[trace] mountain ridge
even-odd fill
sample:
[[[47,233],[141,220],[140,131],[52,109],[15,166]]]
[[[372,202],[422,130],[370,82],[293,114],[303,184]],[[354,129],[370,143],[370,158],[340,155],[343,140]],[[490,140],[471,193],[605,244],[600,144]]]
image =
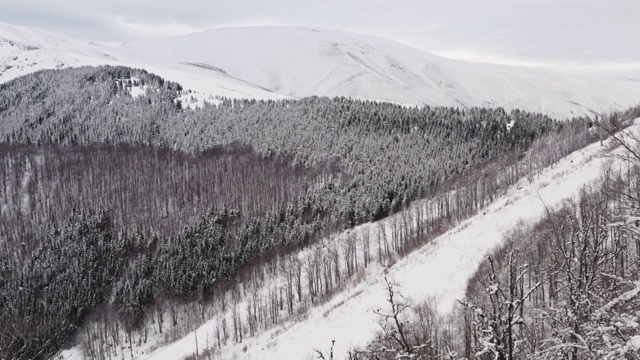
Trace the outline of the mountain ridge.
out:
[[[594,114],[610,110],[610,106],[625,107],[634,104],[640,95],[640,89],[634,81],[639,75],[632,71],[593,71],[531,68],[502,65],[474,63],[448,59],[416,49],[388,39],[336,30],[302,27],[263,26],[213,29],[187,35],[162,38],[134,39],[122,45],[123,49],[133,53],[144,54],[165,63],[192,62],[208,64],[246,81],[289,96],[300,97],[313,95],[326,96],[342,96],[415,105],[477,107],[504,107],[510,109],[522,108],[529,111],[544,112],[557,117]]]
[[[592,117],[602,113],[635,105],[640,97],[640,72],[627,70],[606,71],[600,70],[532,68],[467,62],[445,58],[381,37],[310,27],[265,26],[212,29],[181,36],[133,39],[117,47],[95,44],[85,44],[47,31],[0,22],[0,56],[0,83],[24,74],[44,69],[92,65],[121,65],[146,69],[195,91],[203,99],[213,99],[217,97],[267,99],[297,98],[308,96],[340,96],[415,106],[486,107],[503,107],[508,110],[521,109],[560,118],[586,115]]]
[[[0,83],[6,82],[18,77],[41,70],[71,67],[109,65],[119,65],[145,69],[169,80],[180,83],[187,88],[196,91],[193,95],[201,100],[213,101],[215,97],[270,99],[281,99],[287,97],[260,88],[241,79],[233,79],[223,74],[212,74],[210,71],[183,64],[162,64],[155,60],[148,57],[128,53],[112,47],[91,42],[86,44],[48,31],[0,22]]]

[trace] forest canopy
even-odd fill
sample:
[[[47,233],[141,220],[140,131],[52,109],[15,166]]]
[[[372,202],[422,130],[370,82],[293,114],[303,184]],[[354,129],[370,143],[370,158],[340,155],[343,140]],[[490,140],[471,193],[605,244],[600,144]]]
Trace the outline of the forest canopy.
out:
[[[551,161],[597,138],[589,118],[559,123],[542,114],[481,108],[411,107],[353,99],[312,97],[296,100],[266,101],[218,99],[196,110],[183,107],[178,99],[190,90],[139,69],[106,66],[36,72],[0,85],[0,269],[0,324],[16,324],[0,329],[0,358],[46,358],[70,343],[85,321],[101,311],[114,311],[129,335],[149,322],[152,311],[162,314],[177,303],[206,303],[233,286],[234,279],[271,260],[300,249],[333,232],[383,218],[408,206],[413,200],[430,197],[459,186],[459,194],[439,201],[442,220],[474,213],[534,165],[520,163],[535,142],[552,135],[569,139],[543,161]],[[132,95],[132,88],[143,89],[142,95]],[[435,226],[436,220],[423,226]]]

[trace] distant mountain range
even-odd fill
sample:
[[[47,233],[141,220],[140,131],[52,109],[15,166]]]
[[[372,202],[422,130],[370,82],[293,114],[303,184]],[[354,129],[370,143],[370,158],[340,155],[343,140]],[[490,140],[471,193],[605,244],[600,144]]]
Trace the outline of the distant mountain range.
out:
[[[205,97],[222,96],[238,98],[274,99],[287,97],[322,96],[341,96],[414,105],[434,105],[460,107],[500,107],[540,112],[561,118],[576,115],[591,115],[636,104],[640,99],[640,71],[613,71],[574,69],[545,69],[472,63],[447,59],[386,39],[340,31],[294,27],[252,27],[216,29],[178,37],[134,39],[117,48],[93,44],[83,44],[46,31],[0,23],[0,82],[6,81],[23,74],[41,69],[83,65],[118,64],[143,68],[196,91]]]

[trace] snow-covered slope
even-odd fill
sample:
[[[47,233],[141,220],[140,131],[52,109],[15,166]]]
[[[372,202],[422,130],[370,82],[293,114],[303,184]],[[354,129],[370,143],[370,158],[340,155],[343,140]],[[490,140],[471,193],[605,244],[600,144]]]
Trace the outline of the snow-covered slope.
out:
[[[453,306],[455,301],[462,298],[469,278],[489,253],[503,242],[505,234],[516,226],[521,221],[535,222],[545,214],[545,207],[553,208],[561,204],[563,200],[577,195],[583,186],[597,181],[603,168],[610,162],[621,161],[620,148],[611,153],[609,144],[595,143],[568,156],[552,167],[544,170],[538,177],[530,182],[524,178],[480,214],[462,223],[388,268],[370,267],[360,284],[334,296],[328,303],[313,308],[303,320],[286,322],[254,338],[245,338],[241,343],[224,347],[219,357],[225,359],[303,359],[313,354],[313,349],[329,350],[332,340],[336,341],[334,351],[335,359],[344,359],[350,346],[362,346],[372,339],[378,328],[374,309],[385,308],[384,276],[398,282],[404,297],[415,303],[432,299],[436,302],[440,311],[446,314]],[[150,354],[139,353],[136,357],[142,359],[181,359],[203,350],[203,345],[207,340],[212,343],[217,320],[213,319],[175,343],[156,349]],[[77,359],[78,348],[65,354],[67,359]],[[640,131],[639,118],[630,130],[637,136]],[[364,224],[353,231],[363,231],[366,227],[375,228],[378,224]],[[382,220],[382,226],[389,227],[392,219]]]
[[[5,82],[20,76],[43,69],[53,69],[91,65],[121,65],[139,68],[155,73],[169,80],[181,83],[185,89],[195,90],[202,100],[220,96],[235,98],[277,99],[286,97],[220,72],[202,67],[180,64],[161,64],[151,59],[128,53],[124,51],[93,43],[85,44],[64,37],[54,33],[28,27],[11,25],[0,21],[0,83]]]
[[[16,77],[32,72],[44,69],[60,68],[72,66],[107,64],[113,64],[118,61],[115,57],[99,48],[74,41],[53,33],[32,28],[12,25],[0,22],[0,82],[5,82]]]
[[[218,29],[177,37],[132,40],[119,48],[77,42],[50,32],[0,22],[0,83],[24,74],[43,69],[88,65],[117,64],[143,68],[198,92],[203,99],[218,96],[241,98],[272,99],[313,95],[339,96],[388,101],[412,105],[435,105],[465,107],[482,106],[500,106],[510,109],[517,108],[545,113],[559,118],[579,114],[588,114],[627,107],[640,101],[640,71],[580,71],[541,69],[470,63],[446,59],[386,39],[340,31],[290,27],[254,27]]]
[[[446,59],[386,39],[339,31],[309,28],[285,27],[247,27],[216,29],[184,36],[133,40],[123,45],[123,49],[156,59],[165,63],[192,63],[205,64],[236,77],[280,93],[296,97],[312,95],[345,96],[418,105],[422,104],[466,107],[481,106],[499,106],[544,112],[558,117],[604,111],[636,104],[640,99],[640,71],[616,72],[536,69],[532,68],[478,64]]]

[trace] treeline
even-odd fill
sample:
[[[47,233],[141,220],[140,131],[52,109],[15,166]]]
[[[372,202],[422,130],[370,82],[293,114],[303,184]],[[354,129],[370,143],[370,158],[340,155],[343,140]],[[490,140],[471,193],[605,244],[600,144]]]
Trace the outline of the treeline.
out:
[[[217,106],[208,106],[174,127],[186,135],[174,145],[196,150],[208,141],[228,142],[232,139],[252,145],[256,150],[264,154],[284,152],[294,154],[296,163],[313,166],[338,158],[345,176],[339,195],[336,199],[340,220],[351,226],[368,221],[381,219],[397,211],[411,201],[431,194],[449,179],[467,172],[475,165],[483,163],[514,148],[526,149],[534,138],[563,126],[542,115],[520,112],[507,113],[502,109],[409,108],[391,104],[338,98],[333,99],[313,97],[294,101],[236,101],[226,100]],[[211,134],[213,138],[203,141],[201,134]]]
[[[150,74],[144,70],[117,66],[102,66],[97,68],[89,67],[61,70],[44,70],[17,78],[0,85],[0,139],[6,144],[32,144],[43,145],[56,144],[73,145],[100,142],[113,143],[152,144],[157,136],[157,127],[169,116],[176,113],[182,107],[176,100],[182,88],[179,84],[167,81],[156,75]],[[130,91],[134,85],[141,86],[146,90],[144,96],[132,97]]]
[[[388,323],[389,328],[365,349],[356,349],[350,354],[353,359],[391,359],[403,356],[416,358],[485,359],[639,359],[640,355],[638,323],[640,304],[640,235],[637,211],[640,205],[640,160],[635,153],[629,153],[630,161],[621,168],[608,168],[597,184],[583,189],[576,199],[567,199],[559,209],[548,211],[544,218],[532,225],[522,225],[507,236],[506,245],[491,255],[470,280],[465,300],[461,300],[457,310],[448,319],[441,319],[430,304],[409,305],[396,298],[395,306],[406,308],[403,320],[411,319],[399,328]],[[615,137],[632,151],[639,145],[634,135]],[[397,287],[390,286],[389,291],[398,291]],[[393,331],[397,336],[388,336]]]
[[[333,201],[337,204],[339,221],[351,225],[383,218],[401,208],[412,200],[431,194],[448,179],[466,172],[472,167],[517,147],[524,151],[534,138],[563,126],[543,115],[517,111],[508,113],[501,109],[461,109],[437,107],[410,108],[397,105],[339,98],[331,99],[314,97],[298,100],[268,101],[242,100],[224,100],[216,105],[207,105],[201,110],[183,109],[174,102],[182,87],[161,80],[143,71],[119,67],[98,67],[37,72],[2,85],[0,108],[0,137],[10,144],[35,143],[39,145],[109,143],[145,144],[197,153],[214,146],[236,142],[251,146],[261,154],[292,154],[295,163],[314,168],[338,160],[345,177]],[[148,87],[144,96],[133,98],[125,86],[120,90],[119,84],[128,77],[141,79]]]

